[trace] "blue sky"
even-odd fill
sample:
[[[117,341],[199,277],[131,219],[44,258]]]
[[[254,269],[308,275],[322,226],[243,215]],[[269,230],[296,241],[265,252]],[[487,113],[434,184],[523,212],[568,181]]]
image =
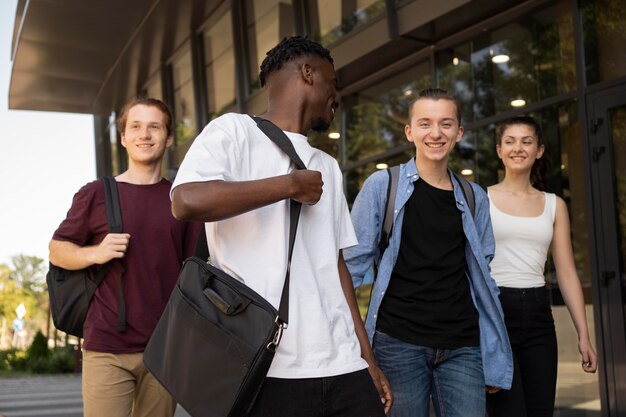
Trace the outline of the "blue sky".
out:
[[[0,4],[0,263],[8,263],[12,255],[21,254],[38,256],[47,260],[47,246],[53,232],[65,216],[75,192],[84,184],[95,179],[95,163],[93,121],[93,116],[62,113],[8,110],[8,93],[11,63],[10,53],[17,0],[2,0]]]

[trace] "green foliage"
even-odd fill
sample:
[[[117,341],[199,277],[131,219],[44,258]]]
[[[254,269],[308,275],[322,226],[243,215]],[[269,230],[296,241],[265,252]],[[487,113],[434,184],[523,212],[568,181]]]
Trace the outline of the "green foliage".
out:
[[[46,338],[41,331],[38,331],[35,336],[31,345],[27,351],[27,357],[29,361],[37,360],[41,358],[46,359],[49,355],[49,350]]]
[[[9,325],[16,317],[16,309],[20,303],[24,304],[26,311],[25,321],[27,330],[33,332],[45,326],[48,309],[48,298],[45,283],[46,266],[43,259],[34,256],[16,255],[11,258],[11,265],[0,264],[0,324],[4,318]]]
[[[43,259],[38,257],[20,254],[18,255],[12,256],[11,261],[14,267],[9,277],[16,283],[17,288],[22,288],[29,292],[40,293],[45,291],[45,280],[46,266]]]
[[[74,350],[72,346],[56,348],[49,350],[46,347],[45,354],[42,353],[39,340],[34,351],[39,353],[33,353],[32,345],[28,350],[23,350],[11,349],[0,352],[0,375],[20,373],[47,374],[70,373],[74,372],[76,359]]]
[[[27,366],[26,351],[22,350],[12,349],[8,349],[10,350],[0,351],[0,373],[13,372],[23,372],[27,370]]]

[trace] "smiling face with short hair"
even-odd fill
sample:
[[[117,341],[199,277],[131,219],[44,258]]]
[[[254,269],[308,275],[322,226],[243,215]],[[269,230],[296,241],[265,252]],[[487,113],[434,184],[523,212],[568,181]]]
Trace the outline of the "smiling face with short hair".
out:
[[[416,150],[416,163],[443,164],[447,166],[448,158],[456,143],[462,139],[463,127],[459,125],[458,112],[454,102],[446,99],[421,98],[414,102],[411,112],[410,122],[404,127],[407,140],[414,143]]]
[[[166,117],[164,113],[156,107],[139,104],[129,108],[125,126],[121,136],[121,142],[128,152],[130,162],[135,163],[151,165],[156,163],[160,164],[166,149],[173,143],[173,136],[167,134]]]

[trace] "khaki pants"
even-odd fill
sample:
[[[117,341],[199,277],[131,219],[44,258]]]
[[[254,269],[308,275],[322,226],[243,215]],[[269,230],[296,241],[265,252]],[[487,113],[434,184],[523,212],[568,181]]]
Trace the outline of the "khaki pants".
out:
[[[166,390],[162,387],[143,365],[143,353],[117,354],[106,353],[83,350],[82,392],[83,396],[84,417],[172,417],[176,407],[176,403]]]

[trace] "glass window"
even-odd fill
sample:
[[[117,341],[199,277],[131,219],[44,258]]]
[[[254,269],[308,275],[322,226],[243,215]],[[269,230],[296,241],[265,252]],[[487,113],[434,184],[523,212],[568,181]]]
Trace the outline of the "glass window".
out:
[[[346,146],[346,157],[348,162],[362,160],[395,148],[400,145],[406,144],[404,129],[408,116],[408,106],[415,92],[432,85],[427,63],[422,63],[408,70],[396,75],[347,98],[346,102],[352,102],[348,109],[348,122]]]
[[[265,57],[267,52],[285,37],[294,36],[293,13],[291,0],[246,0],[246,21],[248,39],[250,68],[249,72],[251,83],[251,89],[256,89],[260,87],[258,77],[260,65]]]
[[[474,121],[516,108],[521,108],[527,104],[576,89],[576,78],[572,19],[567,7],[553,7],[517,20],[516,22],[492,31],[484,33],[463,44],[437,52],[436,56],[437,78],[438,85],[450,91],[458,97],[462,104],[462,116],[464,123]]]
[[[151,98],[155,98],[161,100],[162,100],[162,91],[160,73],[156,73],[153,77],[152,76],[146,85],[146,96]]]
[[[408,117],[408,106],[417,91],[432,86],[428,63],[424,62],[414,66],[410,69],[395,75],[360,92],[343,99],[342,104],[347,112],[347,128],[345,142],[345,154],[348,164],[359,161],[364,161],[348,172],[346,184],[348,202],[352,202],[367,177],[377,169],[386,168],[383,164],[393,165],[407,160],[414,155],[414,148],[407,142],[404,130]]]
[[[210,120],[230,110],[235,103],[236,91],[235,64],[233,46],[231,12],[229,11],[205,32],[204,42],[206,66],[206,73],[207,91],[209,111],[209,120]]]
[[[340,111],[336,112],[336,113],[333,121],[327,132],[317,132],[313,131],[309,133],[308,140],[311,145],[325,152],[339,160],[339,145],[341,137],[340,128],[340,119],[341,121]]]
[[[328,45],[367,22],[385,12],[385,1],[381,0],[318,0],[309,2],[310,6],[309,14],[312,27],[313,39],[324,45]]]
[[[186,51],[179,56],[172,64],[172,70],[174,93],[174,106],[175,126],[176,144],[179,145],[196,136],[195,104],[194,99],[194,92],[192,76],[192,67],[191,52],[187,46]]]
[[[583,24],[585,51],[585,61],[587,72],[587,80],[590,84],[626,76],[626,30],[626,3],[622,0],[598,0],[592,1],[581,9]]]

